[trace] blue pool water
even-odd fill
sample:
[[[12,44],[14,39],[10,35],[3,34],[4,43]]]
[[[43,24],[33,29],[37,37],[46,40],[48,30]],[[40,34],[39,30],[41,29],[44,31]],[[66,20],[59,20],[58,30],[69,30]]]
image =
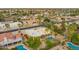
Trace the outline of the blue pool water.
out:
[[[68,36],[64,35],[64,39],[68,38],[66,37]]]
[[[51,37],[47,37],[47,39],[52,40],[50,39],[54,39]]]
[[[75,45],[71,42],[67,42],[67,46],[74,50],[79,50],[79,46]]]
[[[50,40],[56,38],[54,36],[50,35],[46,37],[48,38],[46,39]]]
[[[15,47],[17,48],[15,49],[20,50],[27,50],[26,47],[25,49],[23,45],[20,45]]]

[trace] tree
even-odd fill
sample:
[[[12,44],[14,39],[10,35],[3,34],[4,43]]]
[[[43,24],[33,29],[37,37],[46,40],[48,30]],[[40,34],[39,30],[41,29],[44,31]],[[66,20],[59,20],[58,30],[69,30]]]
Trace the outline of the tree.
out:
[[[61,26],[62,28],[61,29],[64,33],[66,30],[65,19],[66,18],[62,18]]]
[[[21,24],[18,24],[19,29],[20,28],[23,27],[23,26],[22,22]]]
[[[49,19],[46,17],[45,16],[44,22],[50,22],[50,19]]]
[[[0,13],[0,21],[4,21],[4,15],[3,17],[2,13]]]
[[[52,41],[48,40],[46,40],[46,45],[49,50],[50,47],[51,49],[53,45]]]
[[[15,20],[20,21],[21,21],[21,18],[18,18]]]
[[[67,31],[68,29],[67,33],[68,39],[71,39],[71,36],[74,35],[72,34],[76,32],[77,28],[77,24],[75,23],[73,23],[69,25]]]
[[[31,37],[27,40],[26,44],[27,43],[30,48],[34,49],[38,49],[40,45],[41,44],[40,39],[39,37]]]
[[[54,31],[56,34],[57,36],[57,32],[59,34],[61,34],[64,32],[62,30],[55,25],[54,26]]]
[[[74,33],[71,38],[71,42],[75,44],[79,45],[79,33]]]
[[[37,19],[40,21],[38,22],[40,25],[43,20],[42,18],[43,18],[40,14],[39,16],[38,14]]]
[[[59,44],[60,42],[56,40],[50,40],[46,39],[45,41],[46,47],[45,48],[41,48],[41,50],[47,50],[52,48]]]
[[[9,29],[10,27],[10,25],[9,24],[5,24],[6,28]]]

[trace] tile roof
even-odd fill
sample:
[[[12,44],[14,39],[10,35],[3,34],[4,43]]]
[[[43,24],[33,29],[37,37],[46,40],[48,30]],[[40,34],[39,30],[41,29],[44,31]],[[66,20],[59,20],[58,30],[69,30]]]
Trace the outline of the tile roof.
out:
[[[13,36],[12,32],[7,32],[9,33],[4,33],[5,37],[7,37],[7,39],[13,39],[14,38],[14,34]]]
[[[0,42],[3,41],[5,36],[2,34],[0,34]]]
[[[15,35],[14,36],[12,32],[10,32],[6,33],[0,34],[0,42],[4,41],[6,37],[8,41],[13,41],[16,40],[14,41],[19,40],[19,38],[22,38],[22,34],[20,33],[19,33]]]
[[[18,33],[17,35],[16,33],[16,39],[22,37],[21,34],[22,33]]]
[[[5,37],[8,39],[13,39],[14,38],[14,34],[13,36],[12,32],[10,32],[6,33],[0,34],[0,41],[3,41]]]

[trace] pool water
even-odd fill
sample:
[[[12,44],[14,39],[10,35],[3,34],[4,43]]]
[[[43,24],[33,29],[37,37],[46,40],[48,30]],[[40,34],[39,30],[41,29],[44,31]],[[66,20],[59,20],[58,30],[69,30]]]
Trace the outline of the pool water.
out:
[[[48,41],[49,40],[53,39],[53,37],[51,36],[47,36]]]
[[[20,50],[28,50],[22,45],[20,45],[15,47],[17,48],[15,49]]]
[[[79,50],[79,46],[75,45],[71,42],[67,42],[67,46],[74,50]]]
[[[68,38],[66,37],[68,36],[64,35],[64,39]]]

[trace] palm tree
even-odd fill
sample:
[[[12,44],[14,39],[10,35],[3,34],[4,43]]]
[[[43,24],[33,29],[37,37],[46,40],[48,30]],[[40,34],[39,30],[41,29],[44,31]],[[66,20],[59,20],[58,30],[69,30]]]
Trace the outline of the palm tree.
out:
[[[43,17],[40,15],[38,15],[37,18],[39,21],[39,23],[40,25],[43,20]]]
[[[62,24],[61,22],[62,31],[65,32],[66,30],[65,22],[65,18],[62,18]]]
[[[5,24],[6,28],[6,29],[10,29],[10,25],[9,24]]]
[[[0,21],[4,21],[4,15],[3,17],[2,13],[0,13]]]
[[[38,49],[41,43],[40,38],[38,37],[31,37],[26,41],[28,42],[26,42],[29,47],[33,49]]]

